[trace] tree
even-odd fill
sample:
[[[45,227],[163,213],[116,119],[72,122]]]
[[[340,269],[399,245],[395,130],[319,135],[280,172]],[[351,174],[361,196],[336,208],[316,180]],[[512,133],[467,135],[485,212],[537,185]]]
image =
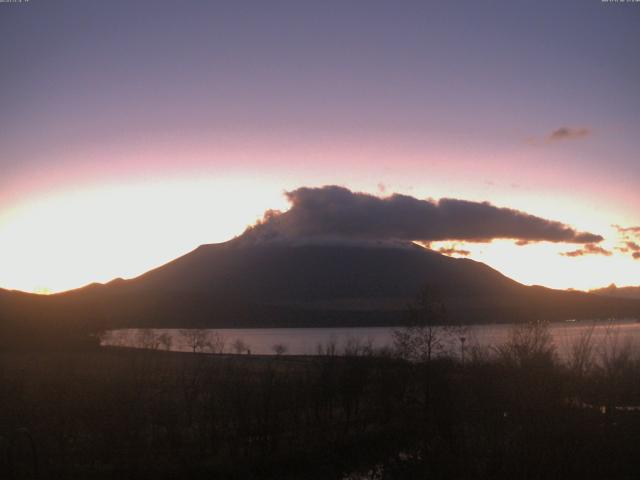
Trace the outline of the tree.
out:
[[[403,358],[414,361],[431,361],[434,355],[441,352],[444,346],[442,326],[446,323],[447,316],[445,306],[439,294],[431,287],[427,285],[418,295],[415,301],[408,309],[409,319],[409,324],[401,329],[397,329],[392,332],[395,351]]]
[[[173,339],[172,338],[170,334],[166,332],[163,332],[158,338],[159,343],[163,346],[166,351],[170,351],[171,349]]]
[[[364,341],[357,337],[349,337],[346,342],[344,349],[344,356],[371,356],[374,351],[373,345],[373,341],[370,337]]]
[[[595,365],[595,360],[594,356],[595,350],[595,345],[593,336],[595,329],[595,323],[589,327],[581,332],[581,333],[573,342],[569,347],[568,365],[571,372],[581,379],[588,375],[593,369]]]
[[[209,340],[207,344],[207,349],[210,353],[219,354],[225,353],[224,352],[226,344],[226,338],[218,332],[212,332],[214,333],[209,332]]]
[[[337,341],[335,337],[331,336],[328,340],[324,346],[320,341],[316,347],[317,355],[325,356],[329,356],[331,357],[336,356],[337,352]]]
[[[279,343],[272,346],[272,351],[278,356],[285,355],[283,354],[287,353],[288,349],[286,345],[281,343]]]
[[[638,362],[631,338],[627,335],[623,335],[618,326],[612,321],[605,327],[604,335],[598,349],[598,373],[597,377],[602,399],[609,414],[613,414],[616,406],[628,402],[632,402],[633,382],[628,381],[637,375]]]
[[[191,349],[193,353],[203,350],[210,345],[210,335],[208,330],[202,329],[181,329],[180,334],[184,343]]]
[[[239,354],[247,352],[248,354],[250,351],[248,347],[248,346],[242,339],[238,338],[233,342],[232,347],[235,352],[235,353]]]
[[[514,326],[509,335],[509,338],[505,344],[497,348],[497,352],[500,359],[508,365],[525,368],[545,366],[552,366],[556,358],[555,346],[550,332],[548,323],[540,321],[533,321]]]
[[[152,329],[139,329],[136,334],[136,346],[147,349],[156,350],[160,347],[160,336]]]

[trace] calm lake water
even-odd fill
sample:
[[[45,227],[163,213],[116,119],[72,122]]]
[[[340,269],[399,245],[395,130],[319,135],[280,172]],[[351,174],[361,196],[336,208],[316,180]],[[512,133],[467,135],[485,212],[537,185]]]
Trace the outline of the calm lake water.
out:
[[[276,345],[283,346],[288,355],[314,355],[332,348],[336,354],[342,354],[350,348],[369,346],[377,349],[393,345],[392,327],[364,327],[359,328],[277,328],[255,329],[207,329],[207,340],[212,346],[197,349],[205,351],[267,355],[274,354]],[[573,344],[591,332],[595,349],[618,348],[628,344],[635,349],[640,349],[640,323],[632,319],[625,320],[561,322],[550,324],[550,332],[558,352],[562,357],[569,352]],[[102,341],[102,345],[168,349],[175,351],[193,351],[183,329],[124,329],[107,332]],[[513,328],[511,324],[495,325],[478,325],[466,327],[463,331],[440,329],[445,351],[459,356],[461,349],[461,337],[465,338],[464,345],[466,351],[476,346],[485,347],[499,346],[507,341]],[[165,343],[159,343],[158,338],[164,334]]]

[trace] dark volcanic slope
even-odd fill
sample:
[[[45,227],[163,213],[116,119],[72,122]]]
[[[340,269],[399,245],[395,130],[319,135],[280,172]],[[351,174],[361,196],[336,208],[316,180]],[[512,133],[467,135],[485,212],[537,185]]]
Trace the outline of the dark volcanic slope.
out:
[[[295,326],[396,324],[406,319],[406,306],[426,284],[435,287],[444,297],[451,321],[474,322],[522,321],[534,318],[557,319],[620,316],[640,316],[640,301],[608,298],[582,293],[523,286],[485,265],[471,260],[450,258],[417,246],[396,247],[380,246],[311,245],[297,246],[278,244],[249,245],[238,239],[227,243],[202,246],[188,254],[132,280],[118,280],[105,285],[94,285],[46,298],[32,296],[0,295],[0,307],[16,316],[28,310],[30,318],[34,315],[87,322],[104,327],[135,326],[226,326]]]
[[[265,244],[249,247],[232,242],[221,244],[205,245],[170,263],[130,281],[130,288],[149,290],[162,290],[204,292],[263,303],[302,302],[351,298],[411,298],[427,283],[438,286],[443,292],[466,295],[482,295],[505,294],[520,285],[483,264],[469,260],[453,259],[417,246],[400,248],[361,246],[321,245],[290,246],[279,244]]]
[[[417,246],[394,248],[386,246],[305,245],[295,246],[273,243],[248,245],[240,239],[220,244],[205,245],[182,257],[132,280],[114,282],[102,288],[94,287],[74,292],[69,297],[78,297],[90,303],[111,322],[136,325],[285,326],[382,324],[403,321],[407,305],[426,284],[437,288],[445,299],[452,320],[469,322],[514,321],[536,318],[561,319],[587,317],[636,315],[640,312],[640,303],[610,299],[574,292],[564,292],[536,287],[525,287],[483,264],[465,259],[454,259]]]

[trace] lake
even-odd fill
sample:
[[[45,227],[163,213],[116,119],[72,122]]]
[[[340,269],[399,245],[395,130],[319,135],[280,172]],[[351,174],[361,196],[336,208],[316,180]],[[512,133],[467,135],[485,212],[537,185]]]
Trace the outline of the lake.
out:
[[[331,350],[338,354],[369,346],[378,349],[393,345],[392,327],[358,327],[354,328],[317,328],[209,329],[199,332],[206,332],[206,338],[201,337],[200,341],[208,341],[212,346],[197,346],[198,351],[214,351],[218,353],[236,353],[266,355],[274,354],[277,346],[281,346],[281,352],[292,355],[313,355]],[[628,344],[633,348],[640,348],[640,323],[632,318],[623,320],[556,322],[549,325],[553,341],[560,356],[566,355],[574,343],[590,332],[596,349],[615,348]],[[173,351],[194,351],[190,342],[199,341],[188,338],[185,331],[178,329],[122,329],[107,332],[100,343],[106,346],[113,346],[169,349]],[[496,347],[506,342],[514,326],[510,324],[493,325],[475,325],[453,330],[439,327],[438,332],[443,340],[444,350],[455,355],[460,355],[462,343],[460,338],[464,336],[464,346],[466,351],[474,347]],[[165,342],[158,341],[161,335]]]

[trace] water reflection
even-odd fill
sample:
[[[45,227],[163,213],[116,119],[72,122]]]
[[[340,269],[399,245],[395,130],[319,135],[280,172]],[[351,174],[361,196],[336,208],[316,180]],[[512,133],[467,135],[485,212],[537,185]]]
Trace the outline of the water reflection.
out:
[[[352,327],[346,328],[302,328],[226,329],[189,330],[181,329],[126,329],[109,331],[103,337],[101,345],[159,349],[190,352],[274,355],[360,354],[391,347],[393,343],[393,327]],[[588,336],[592,348],[601,351],[611,348],[640,348],[640,323],[632,319],[607,321],[579,321],[550,323],[550,331],[559,356],[565,357],[575,350],[577,344]],[[490,348],[505,344],[513,327],[512,323],[496,325],[477,325],[453,329],[438,326],[438,331],[443,341],[442,352],[464,357],[465,353],[481,347]]]

